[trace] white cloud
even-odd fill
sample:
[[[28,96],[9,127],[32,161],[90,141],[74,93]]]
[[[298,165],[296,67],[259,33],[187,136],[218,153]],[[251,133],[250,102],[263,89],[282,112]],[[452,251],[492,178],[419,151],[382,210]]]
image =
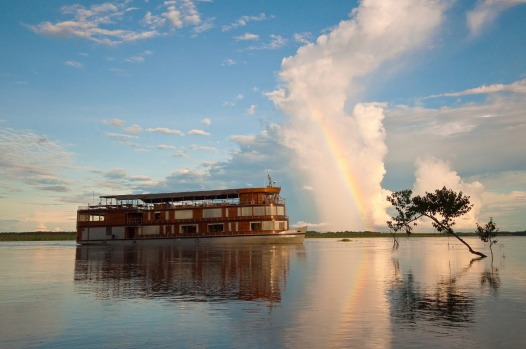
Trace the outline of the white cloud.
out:
[[[83,67],[83,64],[77,61],[71,60],[69,60],[64,62],[65,65],[71,67],[76,68],[78,69]]]
[[[415,159],[429,155],[450,161],[453,167],[461,173],[477,173],[482,174],[496,170],[505,171],[522,168],[526,165],[519,165],[516,159],[526,158],[526,150],[523,143],[523,135],[526,130],[526,100],[521,93],[500,94],[500,90],[509,90],[506,86],[521,85],[522,80],[516,83],[505,85],[503,89],[494,89],[495,93],[488,95],[486,100],[476,103],[470,101],[455,107],[427,108],[422,106],[412,107],[400,105],[387,109],[385,125],[388,136],[387,141],[390,151],[386,159],[390,168],[399,170],[411,166]]]
[[[292,229],[293,228],[298,228],[302,227],[307,226],[309,230],[313,230],[326,231],[326,228],[330,226],[329,224],[325,223],[316,223],[301,221],[291,224]]]
[[[244,99],[244,95],[240,94],[239,94],[233,99],[235,100],[224,102],[223,104],[226,106],[233,106],[237,105],[238,102]]]
[[[233,59],[225,59],[222,64],[224,66],[230,66],[235,65],[238,63]]]
[[[389,1],[362,1],[352,13],[352,18],[342,22],[329,34],[320,36],[315,43],[301,47],[294,56],[283,60],[280,76],[285,84],[283,88],[268,95],[288,117],[288,124],[281,129],[282,143],[294,153],[290,164],[304,181],[313,187],[321,220],[330,224],[330,228],[336,230],[372,230],[376,226],[386,224],[386,191],[380,186],[385,173],[384,158],[387,153],[383,123],[385,105],[376,103],[355,103],[360,89],[357,80],[375,71],[382,65],[429,43],[442,22],[448,1],[423,2],[419,0]]]
[[[288,40],[282,36],[278,35],[271,34],[269,42],[258,45],[250,46],[246,49],[249,50],[273,50],[278,49],[282,47],[287,44]]]
[[[60,144],[47,138],[46,136],[37,134],[26,130],[18,130],[0,127],[0,167],[2,170],[2,176],[0,176],[0,187],[17,189],[18,185],[13,185],[13,182],[21,182],[31,186],[36,189],[63,192],[68,191],[70,182],[58,175],[63,171],[70,167],[75,155],[69,152]]]
[[[479,223],[479,214],[483,204],[483,194],[485,190],[484,186],[478,181],[467,183],[459,176],[457,172],[452,169],[450,164],[440,159],[433,157],[417,158],[415,176],[416,180],[413,189],[414,195],[422,195],[426,192],[432,192],[443,187],[462,193],[470,198],[470,203],[474,205],[470,212],[463,216],[456,219],[456,223],[454,229],[475,229],[477,221]]]
[[[215,27],[214,22],[215,18],[208,18],[204,20],[199,24],[194,27],[194,32],[198,34],[208,31],[214,28]]]
[[[304,45],[307,44],[311,43],[312,38],[312,34],[309,32],[305,33],[297,33],[293,34],[293,37],[294,41]]]
[[[189,131],[188,130],[188,134],[198,135],[203,136],[210,136],[210,133],[203,130],[197,129],[193,129]]]
[[[515,6],[526,3],[526,0],[481,0],[483,1],[478,1],[474,9],[468,12],[466,16],[468,27],[472,35],[479,35],[485,27],[489,25],[503,12]]]
[[[171,135],[175,134],[183,136],[185,134],[181,131],[176,129],[162,128],[147,128],[146,131],[149,132],[161,133],[164,134]]]
[[[126,169],[122,168],[114,168],[109,170],[102,173],[103,180],[97,183],[99,187],[104,188],[111,188],[112,191],[118,190],[121,191],[131,192],[139,190],[142,187],[149,187],[157,185],[159,182],[151,179],[151,177],[146,175],[130,175]]]
[[[173,155],[173,157],[178,158],[188,158],[189,156],[187,152],[183,150],[181,150],[177,152]]]
[[[126,58],[126,61],[132,63],[141,63],[145,61],[145,57],[153,54],[153,52],[149,50],[147,50],[137,55]]]
[[[485,85],[478,87],[458,92],[438,94],[427,97],[425,99],[431,98],[444,97],[458,97],[471,95],[486,94],[492,94],[501,92],[505,92],[519,94],[526,94],[526,78],[509,84],[497,84]]]
[[[255,41],[259,40],[259,35],[250,33],[246,33],[240,36],[234,37],[237,41]]]
[[[173,191],[173,188],[178,188],[178,191],[197,190],[204,189],[208,182],[210,175],[207,171],[200,171],[187,168],[183,168],[172,173],[163,180],[159,182],[153,186],[149,186],[147,189],[152,192],[166,192]]]
[[[125,134],[109,132],[105,134],[111,138],[122,139],[128,139],[137,138],[139,137],[127,134]]]
[[[206,151],[213,152],[217,152],[218,150],[218,149],[213,147],[207,146],[202,146],[194,144],[191,144],[190,147],[190,149]]]
[[[223,26],[222,31],[227,31],[239,28],[239,27],[243,27],[247,25],[251,22],[257,22],[262,21],[269,20],[274,18],[274,16],[268,16],[263,13],[262,13],[257,16],[243,16],[234,22],[228,25]]]
[[[72,17],[61,22],[52,23],[48,20],[35,25],[27,25],[31,30],[38,34],[63,38],[80,38],[106,45],[117,45],[123,43],[149,39],[166,34],[166,29],[171,30],[175,28],[180,29],[186,26],[198,26],[201,22],[200,17],[193,0],[182,0],[174,2],[166,2],[155,9],[161,13],[155,14],[147,10],[140,24],[148,28],[143,30],[133,30],[127,29],[128,23],[133,20],[133,13],[141,9],[127,7],[128,1],[93,5],[87,7],[80,5],[65,6],[61,8],[61,13]],[[144,57],[137,56],[130,59],[140,62]]]
[[[210,126],[212,122],[210,118],[206,118],[201,121],[201,122],[203,125]]]
[[[483,195],[484,206],[488,208],[481,213],[480,222],[487,222],[491,217],[498,227],[502,227],[504,221],[506,225],[504,230],[511,231],[524,231],[524,213],[526,210],[526,190],[519,191],[517,190],[505,193],[493,192],[485,192]]]
[[[167,10],[161,15],[166,18],[167,18],[170,23],[174,26],[180,29],[183,25],[183,21],[182,17],[181,12],[176,9],[175,6],[169,6]]]
[[[158,148],[159,149],[163,149],[161,150],[168,149],[174,149],[177,147],[172,145],[166,145],[162,144],[157,146]]]
[[[128,127],[122,128],[126,131],[132,133],[140,133],[142,130],[142,128],[138,125],[135,124]]]
[[[276,49],[280,48],[286,44],[288,40],[279,35],[270,35],[271,39],[270,42],[267,47],[271,49]]]
[[[115,119],[108,120],[104,119],[102,122],[105,124],[111,125],[120,128],[122,128],[124,124],[124,121],[120,119],[114,118]]]
[[[254,115],[256,110],[256,108],[257,106],[253,104],[253,105],[250,106],[246,111],[247,114],[250,115]]]
[[[129,133],[133,133],[136,134],[142,132],[142,128],[139,125],[135,124],[125,127],[125,121],[121,119],[115,118],[114,119],[108,120],[106,119],[102,120],[103,124],[110,125],[120,129]],[[137,138],[137,136],[132,136],[132,135],[116,133],[108,132],[107,135],[113,138]]]
[[[249,144],[253,143],[256,139],[256,136],[254,135],[233,135],[229,137],[229,140],[239,144]]]

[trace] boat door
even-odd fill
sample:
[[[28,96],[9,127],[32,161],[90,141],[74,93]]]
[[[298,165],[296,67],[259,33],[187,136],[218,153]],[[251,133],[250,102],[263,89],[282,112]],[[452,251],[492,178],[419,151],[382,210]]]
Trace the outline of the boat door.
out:
[[[135,237],[135,235],[136,227],[126,227],[126,230],[125,235],[126,239],[134,239]]]

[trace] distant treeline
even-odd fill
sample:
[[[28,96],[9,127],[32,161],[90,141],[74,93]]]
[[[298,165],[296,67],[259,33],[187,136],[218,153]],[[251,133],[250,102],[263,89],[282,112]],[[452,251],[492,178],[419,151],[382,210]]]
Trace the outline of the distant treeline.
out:
[[[0,241],[51,241],[72,240],[76,239],[76,232],[18,232],[20,233],[9,232],[5,233],[0,233]],[[359,232],[350,231],[328,232],[307,231],[306,238],[368,238],[372,237],[387,238],[394,236],[390,233],[365,231]],[[443,233],[412,233],[410,237],[429,237],[446,236]],[[526,236],[526,231],[521,232],[499,232],[497,236]],[[457,233],[461,236],[477,236],[474,232],[470,233]],[[399,233],[395,236],[402,237],[408,236],[404,233]]]
[[[11,232],[4,233],[0,233],[0,241],[51,241],[72,240],[76,240],[76,232],[21,232],[17,233]]]
[[[375,232],[367,231],[357,232],[349,231],[331,232],[327,232],[307,231],[306,238],[346,238],[377,237],[381,238],[384,237],[393,238],[393,233]],[[441,233],[413,233],[408,236],[415,237],[431,237],[444,236],[447,234]],[[526,230],[521,232],[498,232],[497,236],[526,236]],[[460,236],[476,236],[476,232],[466,232],[464,233],[456,233]],[[399,237],[405,237],[408,235],[404,233],[397,233],[396,236]]]

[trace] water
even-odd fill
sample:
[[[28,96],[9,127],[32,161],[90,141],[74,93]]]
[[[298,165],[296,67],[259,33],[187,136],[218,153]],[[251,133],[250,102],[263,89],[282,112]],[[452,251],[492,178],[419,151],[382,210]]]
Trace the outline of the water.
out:
[[[494,259],[475,260],[456,239],[436,238],[401,239],[399,251],[391,253],[391,239],[353,239],[349,243],[331,239],[308,239],[301,246],[268,246],[171,248],[147,247],[78,247],[72,242],[46,243],[0,243],[0,348],[13,348],[276,348],[522,348],[526,339],[524,328],[526,316],[526,237],[500,238],[494,249]],[[473,247],[489,253],[489,249],[476,239],[468,238]]]

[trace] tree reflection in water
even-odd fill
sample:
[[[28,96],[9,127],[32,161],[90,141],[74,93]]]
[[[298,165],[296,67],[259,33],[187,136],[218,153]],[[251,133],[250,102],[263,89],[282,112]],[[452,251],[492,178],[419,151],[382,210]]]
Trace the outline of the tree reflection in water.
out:
[[[497,296],[498,292],[499,287],[500,288],[501,284],[498,269],[492,266],[490,270],[486,270],[482,272],[480,280],[480,284],[482,288],[488,287],[492,295]]]
[[[427,291],[416,281],[412,272],[402,275],[398,259],[393,259],[394,273],[393,280],[388,290],[388,297],[390,301],[390,315],[396,321],[414,326],[420,321],[430,322],[438,326],[451,327],[461,327],[468,326],[474,322],[475,296],[469,294],[470,289],[459,285],[459,281],[469,270],[474,263],[480,261],[480,257],[471,260],[468,266],[460,271],[455,275],[436,283],[432,292]],[[482,289],[486,288],[496,297],[501,284],[498,268],[494,268],[492,263],[490,269],[482,272],[480,278],[480,285]]]
[[[470,295],[468,290],[459,286],[458,280],[469,268],[469,266],[454,276],[443,280],[437,283],[431,292],[424,289],[415,279],[414,275],[411,271],[402,276],[400,269],[398,260],[393,260],[395,273],[394,278],[388,290],[388,295],[390,302],[390,313],[392,318],[396,321],[408,324],[414,326],[420,321],[431,322],[436,325],[447,327],[458,327],[469,326],[474,321],[475,297]]]

